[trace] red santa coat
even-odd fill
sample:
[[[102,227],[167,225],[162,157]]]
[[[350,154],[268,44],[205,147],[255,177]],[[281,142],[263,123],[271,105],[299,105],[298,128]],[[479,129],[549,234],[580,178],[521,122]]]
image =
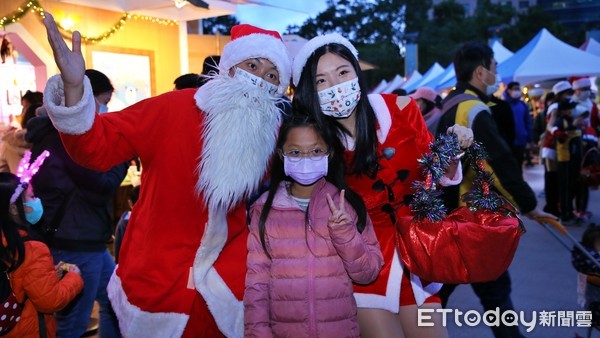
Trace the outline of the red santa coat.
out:
[[[202,194],[196,194],[195,187],[198,180],[197,168],[202,148],[202,128],[205,116],[196,105],[193,90],[174,91],[142,101],[120,112],[97,115],[93,113],[93,100],[90,106],[89,83],[86,77],[84,97],[76,107],[60,107],[60,78],[53,77],[48,83],[46,94],[51,117],[59,129],[68,133],[61,133],[62,140],[71,157],[80,164],[96,170],[106,170],[117,164],[139,156],[144,166],[139,199],[134,207],[120,253],[120,262],[109,284],[108,293],[124,336],[148,337],[164,337],[181,336],[187,325],[205,329],[205,335],[215,331],[213,315],[221,332],[228,336],[240,336],[243,332],[243,297],[246,260],[247,231],[245,205],[239,204],[226,213],[207,209]],[[77,120],[73,119],[74,111],[78,114]]]
[[[422,283],[417,276],[411,275],[412,290],[400,290],[403,267],[396,250],[395,235],[396,229],[391,220],[390,214],[384,211],[384,207],[388,204],[394,208],[396,219],[410,214],[410,210],[405,203],[404,196],[413,193],[410,186],[414,180],[422,180],[422,171],[418,166],[418,159],[425,153],[429,152],[429,144],[433,139],[413,98],[402,110],[397,106],[397,95],[385,94],[371,94],[368,98],[377,118],[378,158],[379,169],[374,177],[363,175],[347,175],[346,179],[350,187],[362,197],[365,203],[384,256],[384,265],[377,280],[368,286],[355,285],[355,295],[358,307],[384,309],[395,313],[399,312],[400,292],[413,292],[419,306],[430,296],[438,292],[441,287],[439,283]],[[457,174],[452,181],[446,180],[440,183],[446,185],[459,183],[462,178],[461,169],[458,167]],[[354,155],[353,151],[346,151],[346,158],[349,163]]]

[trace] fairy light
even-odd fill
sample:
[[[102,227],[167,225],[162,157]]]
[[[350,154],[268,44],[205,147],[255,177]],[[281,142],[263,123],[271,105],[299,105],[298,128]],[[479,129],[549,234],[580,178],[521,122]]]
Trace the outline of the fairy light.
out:
[[[82,41],[93,44],[101,42],[111,37],[117,32],[123,30],[125,25],[130,19],[146,21],[165,26],[175,26],[180,25],[178,21],[128,13],[123,13],[120,19],[115,24],[99,35],[91,36],[92,35],[81,34]],[[41,19],[45,18],[45,12],[44,10],[37,0],[29,0],[22,6],[18,7],[16,11],[6,16],[2,16],[0,19],[0,27],[2,27],[20,21],[28,12],[37,13]],[[74,26],[67,21],[63,23],[57,22],[58,28],[62,31],[71,33],[75,31]]]
[[[29,184],[33,176],[38,172],[41,165],[42,165],[46,158],[50,156],[50,151],[44,150],[36,159],[33,163],[29,164],[31,157],[31,151],[26,151],[24,155],[19,164],[17,171],[16,176],[20,178],[20,184],[16,188],[13,194],[10,199],[10,204],[14,203],[24,190]]]

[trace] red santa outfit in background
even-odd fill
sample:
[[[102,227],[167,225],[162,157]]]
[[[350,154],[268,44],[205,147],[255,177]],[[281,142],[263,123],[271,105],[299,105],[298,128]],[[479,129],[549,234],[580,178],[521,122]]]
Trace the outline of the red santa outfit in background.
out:
[[[104,170],[138,155],[144,165],[140,196],[133,210],[121,249],[119,263],[108,287],[109,296],[119,320],[120,330],[124,336],[149,337],[172,337],[176,336],[211,337],[222,334],[231,337],[241,337],[243,333],[243,297],[246,262],[247,227],[244,198],[256,188],[265,172],[269,158],[274,150],[281,113],[276,105],[289,83],[291,68],[287,51],[278,33],[246,25],[233,27],[231,34],[232,41],[224,47],[219,66],[219,73],[201,88],[169,92],[140,102],[119,112],[98,115],[94,111],[94,99],[88,79],[84,78],[84,93],[80,102],[68,108],[61,101],[63,84],[60,75],[50,78],[45,93],[45,103],[69,153],[79,164],[98,170]],[[275,66],[279,76],[279,87],[269,92],[230,70],[238,63],[255,58],[269,59]],[[53,22],[47,23],[50,37]]]

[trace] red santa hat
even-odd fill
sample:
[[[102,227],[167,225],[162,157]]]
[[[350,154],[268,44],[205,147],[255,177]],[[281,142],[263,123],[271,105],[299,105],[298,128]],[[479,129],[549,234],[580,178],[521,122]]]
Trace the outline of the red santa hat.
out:
[[[578,78],[573,80],[572,82],[572,86],[573,90],[577,90],[583,88],[590,88],[591,86],[591,80],[587,77],[581,77],[583,78]]]
[[[266,58],[274,64],[279,74],[279,80],[278,93],[282,94],[286,91],[290,81],[291,75],[291,61],[287,49],[278,32],[264,29],[247,24],[240,24],[231,28],[231,41],[224,46],[219,65],[220,72],[224,73],[228,72],[235,65],[245,60],[253,58]]]
[[[348,39],[337,33],[331,33],[324,35],[315,37],[302,46],[294,58],[292,70],[293,84],[297,86],[303,69],[308,59],[316,49],[329,44],[339,44],[344,46],[349,49],[358,61],[358,52]]]

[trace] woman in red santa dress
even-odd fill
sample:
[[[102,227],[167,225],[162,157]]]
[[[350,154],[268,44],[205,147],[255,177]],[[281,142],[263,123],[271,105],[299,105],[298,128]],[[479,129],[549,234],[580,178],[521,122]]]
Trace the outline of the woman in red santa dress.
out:
[[[356,48],[346,39],[337,33],[315,37],[303,46],[294,59],[292,70],[293,82],[296,88],[293,104],[294,109],[311,112],[324,129],[339,136],[345,144],[348,173],[346,179],[350,187],[362,196],[369,211],[384,257],[384,266],[377,280],[368,286],[354,286],[362,337],[446,337],[447,333],[442,323],[440,314],[431,313],[433,327],[417,327],[417,308],[441,309],[441,303],[437,294],[442,284],[423,281],[403,268],[396,250],[396,222],[400,216],[410,215],[406,199],[412,192],[411,185],[413,181],[422,179],[417,161],[428,149],[432,138],[414,100],[409,97],[392,95],[364,95],[361,90],[364,86]],[[469,147],[473,139],[473,132],[469,129],[456,125],[447,130],[457,135],[462,147]],[[441,185],[458,184],[463,177],[457,162],[448,167]]]
[[[217,74],[201,88],[169,92],[137,103],[119,112],[98,115],[95,111],[94,99],[88,79],[84,76],[85,66],[80,47],[81,38],[78,32],[74,32],[72,51],[67,47],[51,15],[46,13],[45,23],[53,53],[61,74],[51,78],[47,84],[45,105],[70,155],[80,164],[101,171],[138,155],[144,166],[140,196],[133,210],[121,249],[119,263],[108,287],[109,297],[119,320],[120,332],[125,336],[148,337],[214,337],[218,336],[239,337],[243,336],[243,303],[247,231],[244,200],[259,184],[275,146],[277,130],[281,115],[278,104],[289,83],[291,67],[287,51],[278,33],[247,25],[238,25],[231,30],[231,42],[224,47]]]

